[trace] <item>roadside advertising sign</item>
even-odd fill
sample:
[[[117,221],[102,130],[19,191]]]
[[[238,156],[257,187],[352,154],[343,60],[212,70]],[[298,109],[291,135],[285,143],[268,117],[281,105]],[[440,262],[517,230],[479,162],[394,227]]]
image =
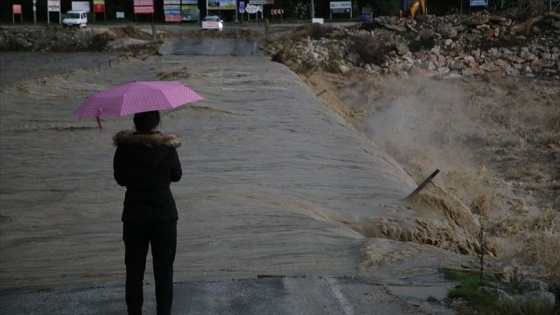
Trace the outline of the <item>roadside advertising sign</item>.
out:
[[[198,5],[182,5],[181,7],[181,11],[182,21],[198,21],[200,16],[200,10],[198,9]]]
[[[248,4],[245,9],[246,12],[250,14],[253,14],[259,12],[259,6]]]
[[[152,6],[154,5],[153,0],[134,0],[134,6]]]
[[[74,1],[71,3],[72,7],[71,5],[72,10],[77,11],[86,11],[84,12],[89,13],[91,12],[90,7],[90,2],[88,1]]]
[[[154,14],[154,9],[153,0],[134,0],[134,14]]]
[[[236,10],[236,1],[238,0],[206,0],[207,6],[207,10]]]
[[[352,7],[351,1],[343,1],[339,2],[330,2],[330,9],[351,9]]]
[[[48,11],[51,12],[60,12],[60,0],[48,0]]]
[[[105,0],[93,0],[93,4],[94,12],[105,12]]]
[[[179,14],[165,14],[165,22],[181,22],[182,20],[182,16]]]
[[[333,13],[338,14],[350,14],[350,18],[352,18],[352,2],[350,1],[332,1],[334,2],[330,2],[330,17],[332,20],[332,15]]]
[[[249,3],[253,5],[274,5],[274,0],[249,0]]]
[[[152,6],[135,6],[134,9],[134,14],[154,14],[154,7]]]
[[[164,0],[163,3],[164,3],[163,8],[164,10],[165,22],[180,22],[182,21],[181,10],[181,1],[179,0]]]
[[[488,0],[470,0],[470,6],[488,6]]]
[[[15,4],[11,6],[13,11],[12,16],[13,23],[15,24],[15,18],[16,14],[19,14],[20,18],[20,22],[23,23],[23,21],[22,8],[20,4]]]
[[[198,21],[200,17],[200,12],[198,4],[198,0],[181,0],[181,11],[182,21]]]

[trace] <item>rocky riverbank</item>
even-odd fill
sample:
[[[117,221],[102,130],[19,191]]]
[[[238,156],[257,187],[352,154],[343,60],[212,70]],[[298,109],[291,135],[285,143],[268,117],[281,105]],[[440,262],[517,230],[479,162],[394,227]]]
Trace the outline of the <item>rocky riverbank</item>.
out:
[[[446,76],[458,75],[465,77],[491,75],[518,77],[545,77],[560,80],[560,16],[552,13],[544,16],[527,29],[527,23],[514,22],[511,18],[483,13],[466,16],[455,15],[438,17],[434,16],[422,16],[415,20],[405,18],[385,17],[377,17],[370,22],[347,28],[331,28],[316,24],[302,27],[298,33],[309,35],[303,38],[296,32],[277,39],[265,47],[278,61],[286,63],[296,68],[309,68],[320,67],[330,71],[344,73],[358,68],[369,74],[387,74],[405,78],[415,74]]]

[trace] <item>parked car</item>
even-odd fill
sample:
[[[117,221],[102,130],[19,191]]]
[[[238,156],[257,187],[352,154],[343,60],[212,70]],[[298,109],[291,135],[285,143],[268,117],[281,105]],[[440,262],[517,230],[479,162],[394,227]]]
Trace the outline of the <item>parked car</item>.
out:
[[[220,32],[223,28],[223,20],[222,20],[217,16],[207,16],[202,19],[202,29],[205,30],[220,30]]]
[[[74,26],[80,28],[85,28],[87,25],[88,20],[86,11],[68,11],[65,15],[62,21],[63,27],[70,27]]]

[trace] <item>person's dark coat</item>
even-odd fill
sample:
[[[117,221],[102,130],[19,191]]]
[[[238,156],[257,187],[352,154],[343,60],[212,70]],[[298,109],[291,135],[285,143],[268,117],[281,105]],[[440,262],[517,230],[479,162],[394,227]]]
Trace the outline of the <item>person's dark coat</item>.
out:
[[[156,132],[151,134],[141,134],[130,131],[121,131],[112,138],[116,148],[113,165],[114,171],[114,177],[118,184],[127,188],[124,201],[124,208],[121,221],[155,221],[178,220],[178,215],[174,198],[170,189],[170,183],[179,181],[183,173],[176,149],[180,144],[179,138],[175,135]]]

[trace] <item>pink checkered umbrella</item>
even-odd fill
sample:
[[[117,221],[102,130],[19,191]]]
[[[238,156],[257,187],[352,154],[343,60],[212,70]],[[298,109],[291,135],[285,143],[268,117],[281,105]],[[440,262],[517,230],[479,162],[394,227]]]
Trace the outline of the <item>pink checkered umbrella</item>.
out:
[[[121,116],[150,111],[171,109],[186,104],[198,101],[204,98],[178,81],[135,81],[122,85],[118,86],[93,94],[85,100],[75,112],[79,118],[96,118],[99,126],[101,128],[100,117],[110,117]]]

